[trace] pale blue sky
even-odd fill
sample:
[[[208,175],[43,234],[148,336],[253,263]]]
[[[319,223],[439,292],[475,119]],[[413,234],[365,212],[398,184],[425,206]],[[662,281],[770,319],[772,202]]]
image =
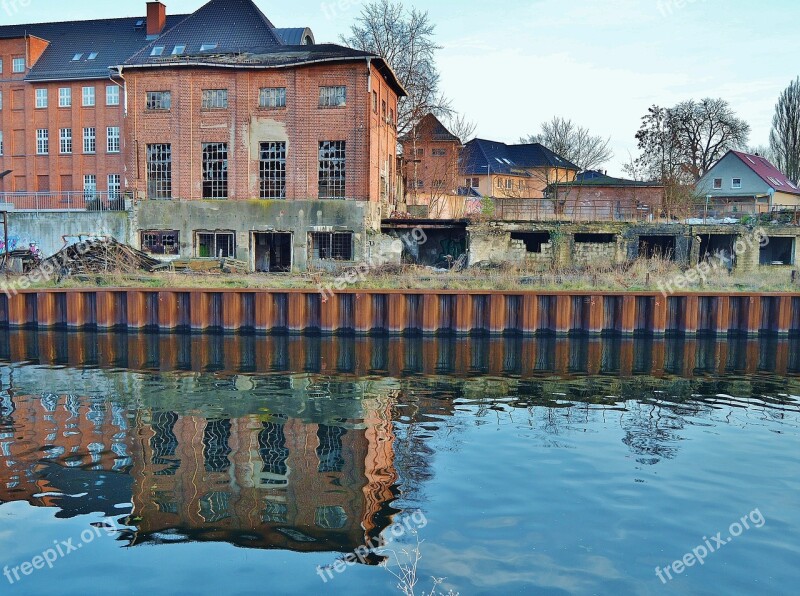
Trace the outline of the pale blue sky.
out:
[[[611,139],[616,155],[609,168],[614,174],[636,149],[634,136],[641,117],[652,103],[670,105],[684,99],[721,95],[752,125],[751,145],[766,144],[775,101],[783,88],[800,73],[800,36],[797,32],[800,4],[793,0],[514,0],[492,3],[473,0],[442,0],[435,2],[405,2],[429,11],[438,28],[443,89],[457,108],[478,123],[478,136],[513,143],[522,135],[537,131],[541,122],[555,115],[568,117]],[[0,23],[12,23],[144,15],[145,0],[79,0],[0,0]],[[294,0],[290,2],[256,1],[276,26],[311,26],[318,41],[335,41],[357,15],[364,0]],[[166,0],[168,13],[191,12],[203,4],[203,0]]]

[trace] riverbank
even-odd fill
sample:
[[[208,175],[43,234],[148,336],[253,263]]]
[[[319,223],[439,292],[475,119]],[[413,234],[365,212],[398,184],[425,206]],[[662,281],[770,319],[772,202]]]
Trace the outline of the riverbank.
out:
[[[624,265],[609,267],[589,267],[581,269],[537,269],[512,266],[501,266],[454,271],[446,271],[416,266],[386,266],[378,268],[341,267],[334,271],[298,274],[248,274],[158,272],[129,275],[112,272],[25,284],[29,289],[86,289],[119,288],[168,290],[178,288],[195,289],[310,290],[332,291],[345,289],[360,290],[535,291],[680,292],[715,292],[744,293],[779,292],[793,293],[800,292],[800,284],[793,282],[793,267],[762,267],[752,271],[733,271],[709,265],[707,271],[703,265],[692,268],[681,267],[674,263],[653,259],[640,259]],[[5,287],[24,288],[20,284],[30,280],[23,276],[11,276],[5,280]]]

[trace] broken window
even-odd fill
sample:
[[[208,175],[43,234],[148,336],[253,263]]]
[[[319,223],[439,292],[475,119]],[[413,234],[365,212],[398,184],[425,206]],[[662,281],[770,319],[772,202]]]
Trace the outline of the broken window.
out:
[[[593,233],[580,233],[574,235],[574,240],[576,244],[584,243],[597,244],[609,244],[615,242],[615,234]]]
[[[147,163],[147,186],[148,198],[153,199],[172,199],[172,156],[170,144],[149,144],[146,149],[147,153],[146,157]]]
[[[281,108],[286,107],[286,88],[260,88],[259,107],[264,108]]]
[[[286,199],[286,142],[262,142],[260,145],[260,197],[263,199]]]
[[[794,251],[795,239],[792,237],[769,237],[769,244],[760,248],[760,265],[794,265]]]
[[[228,109],[228,89],[213,89],[211,90],[203,90],[202,95],[201,109],[207,110]]]
[[[353,261],[353,236],[352,232],[333,233],[327,232],[314,232],[310,234],[311,254],[313,259],[330,260]]]
[[[344,199],[346,184],[345,180],[346,154],[346,141],[320,141],[319,146],[319,199]]]
[[[203,143],[202,148],[203,188],[203,199],[228,199],[228,147],[227,143]]]
[[[543,245],[550,242],[550,234],[547,232],[534,232],[530,233],[526,232],[511,232],[511,240],[522,240],[528,253],[543,253]]]
[[[346,105],[346,86],[325,86],[320,88],[319,107],[342,107]]]
[[[235,258],[235,233],[231,231],[198,231],[196,234],[196,254],[198,258]]]
[[[141,232],[141,246],[143,251],[152,254],[179,255],[179,232],[176,230],[168,231],[145,231]]]
[[[156,111],[167,111],[171,109],[171,92],[167,91],[154,91],[146,93],[146,109]]]

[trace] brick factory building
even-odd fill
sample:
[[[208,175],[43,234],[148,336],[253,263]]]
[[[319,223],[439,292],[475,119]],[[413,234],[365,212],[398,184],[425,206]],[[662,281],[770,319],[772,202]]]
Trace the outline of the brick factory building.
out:
[[[212,0],[191,14],[170,16],[161,2],[148,2],[147,17],[0,27],[1,76],[0,171],[8,171],[0,188],[4,199],[20,210],[122,210],[133,207],[130,236],[143,250],[169,258],[229,257],[249,261],[251,270],[284,271],[364,258],[368,231],[379,228],[380,217],[393,209],[396,201],[397,102],[404,90],[387,64],[379,56],[331,44],[316,44],[309,28],[277,29],[251,0]]]

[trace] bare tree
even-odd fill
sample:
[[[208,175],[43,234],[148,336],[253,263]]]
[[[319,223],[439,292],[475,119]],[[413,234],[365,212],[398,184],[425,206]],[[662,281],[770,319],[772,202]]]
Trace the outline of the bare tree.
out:
[[[750,125],[737,117],[727,101],[720,99],[707,98],[698,102],[691,100],[683,102],[670,109],[668,123],[673,132],[672,136],[683,159],[683,166],[693,177],[696,183],[720,159],[731,149],[738,149],[746,147],[750,132]]]
[[[449,131],[460,140],[461,144],[463,145],[473,139],[478,125],[473,121],[469,120],[465,115],[454,112],[451,112],[448,116],[446,123],[446,126]]]
[[[428,13],[414,8],[408,9],[401,3],[388,0],[376,0],[364,6],[360,15],[352,26],[349,34],[341,36],[341,42],[351,47],[379,55],[385,59],[395,72],[409,95],[399,100],[397,124],[399,137],[407,134],[422,117],[430,112],[440,116],[450,113],[449,103],[439,92],[440,77],[435,61],[435,54],[441,47],[434,42],[435,26],[430,20]]]
[[[791,180],[796,183],[800,180],[800,77],[789,85],[782,93],[776,105],[770,137],[770,147],[775,160],[774,164]]]
[[[552,151],[575,164],[582,170],[597,169],[613,157],[613,152],[610,147],[610,140],[590,133],[589,129],[576,124],[571,120],[556,116],[550,121],[542,123],[540,133],[520,140],[524,143],[540,143]]]
[[[777,165],[778,161],[775,153],[769,145],[762,145],[752,146],[752,145],[747,148],[747,153],[758,156],[763,157],[768,161],[774,165]]]

